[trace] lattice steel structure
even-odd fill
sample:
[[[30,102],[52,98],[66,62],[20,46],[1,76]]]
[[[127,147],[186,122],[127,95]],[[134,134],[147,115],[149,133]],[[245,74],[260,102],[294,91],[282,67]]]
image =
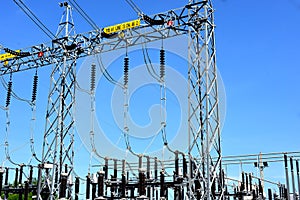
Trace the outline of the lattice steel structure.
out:
[[[200,3],[190,4],[189,15],[189,21],[194,22],[189,27],[189,38],[188,51],[189,67],[188,71],[189,87],[188,102],[189,100],[189,114],[188,118],[189,128],[189,144],[190,166],[190,171],[189,176],[191,197],[198,199],[215,199],[217,195],[223,197],[223,190],[224,180],[222,180],[221,157],[220,130],[219,104],[217,78],[216,55],[214,29],[215,28],[213,14],[214,10],[210,1]],[[210,189],[217,184],[220,189],[218,194],[213,194]],[[219,176],[215,175],[219,172]]]
[[[188,73],[189,89],[187,97],[189,105],[187,137],[189,141],[188,153],[189,157],[189,166],[188,175],[182,185],[185,189],[184,199],[223,199],[224,183],[221,161],[220,127],[216,59],[214,31],[213,9],[211,0],[199,1],[193,0],[182,8],[161,13],[151,16],[141,14],[140,18],[142,22],[140,26],[115,33],[107,34],[100,29],[81,34],[70,34],[72,24],[67,17],[64,23],[59,26],[64,30],[64,35],[60,34],[49,43],[37,45],[20,50],[24,53],[5,61],[1,61],[0,75],[7,74],[54,64],[51,76],[51,84],[48,101],[44,139],[43,159],[41,165],[38,192],[38,196],[45,190],[50,191],[49,199],[67,196],[60,186],[66,186],[66,182],[73,170],[73,141],[74,115],[72,110],[75,100],[76,60],[93,54],[106,52],[141,44],[181,35],[188,35]],[[66,16],[70,10],[66,5]],[[217,187],[217,193],[213,191]]]
[[[46,123],[44,137],[42,157],[42,162],[40,165],[38,189],[38,196],[42,199],[41,195],[44,191],[49,192],[49,199],[53,199],[58,196],[60,198],[66,198],[66,193],[65,189],[67,186],[67,182],[71,177],[73,170],[73,160],[74,154],[73,150],[74,136],[74,121],[75,90],[76,70],[76,66],[77,54],[73,52],[68,52],[68,48],[72,48],[74,40],[69,40],[69,36],[75,34],[70,5],[66,3],[64,5],[65,10],[58,28],[56,36],[58,39],[54,42],[61,46],[63,55],[55,59],[54,64],[50,78],[50,88],[48,98],[48,105],[46,115]]]

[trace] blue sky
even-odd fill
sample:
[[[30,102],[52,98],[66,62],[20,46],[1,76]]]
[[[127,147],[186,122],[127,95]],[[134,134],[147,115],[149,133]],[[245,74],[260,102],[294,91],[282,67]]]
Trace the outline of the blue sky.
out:
[[[300,113],[299,103],[300,99],[300,62],[299,56],[300,38],[300,0],[294,0],[278,1],[280,0],[250,1],[228,0],[214,0],[215,11],[217,63],[226,91],[226,115],[225,122],[222,132],[222,147],[224,155],[235,155],[252,153],[267,152],[299,151]],[[0,35],[0,44],[11,49],[17,49],[49,41],[48,37],[36,27],[34,23],[11,1],[8,1],[0,7],[1,22]],[[103,27],[131,20],[136,18],[135,12],[123,1],[117,0],[103,1],[89,1],[77,0],[81,6],[99,26]],[[26,149],[23,145],[29,140],[30,120],[31,115],[30,108],[24,103],[12,99],[11,112],[12,117],[11,132],[9,139],[11,149],[17,148],[16,153],[16,160],[21,160],[22,151],[17,149],[21,146]],[[50,67],[45,67],[39,70],[39,87],[35,138],[37,145],[37,152],[42,150],[38,148],[41,143],[44,126],[44,116],[47,100],[47,93],[49,86],[49,77]],[[24,1],[49,29],[55,32],[61,16],[62,10],[56,1],[50,2],[45,0],[37,1]],[[135,0],[138,6],[147,14],[153,14],[186,5],[187,1],[179,0],[150,1]],[[14,82],[14,89],[19,96],[30,99],[33,71],[16,74],[13,78]],[[92,29],[75,11],[73,15],[77,33],[86,32]],[[5,132],[5,111],[0,111],[0,120],[3,128],[1,132]],[[0,94],[4,105],[6,92],[2,87]],[[0,156],[4,152],[2,148]],[[84,148],[80,146],[79,151]]]

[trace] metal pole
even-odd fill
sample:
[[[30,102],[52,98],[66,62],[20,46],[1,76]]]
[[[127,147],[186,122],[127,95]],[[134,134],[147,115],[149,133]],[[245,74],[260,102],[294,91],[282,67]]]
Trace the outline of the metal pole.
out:
[[[79,192],[80,182],[79,177],[76,177],[75,182],[75,200],[78,200]]]
[[[286,178],[287,192],[287,199],[290,200],[290,195],[289,182],[288,167],[287,156],[288,155],[284,154],[284,158],[285,170]]]
[[[4,172],[1,167],[0,172],[0,195],[2,191],[3,177]]]
[[[296,172],[297,176],[298,188],[298,198],[300,195],[300,179],[299,168],[299,164],[297,159],[296,161]]]
[[[294,174],[293,163],[293,159],[294,158],[290,157],[290,163],[291,169],[292,183],[293,195],[293,199],[296,200],[296,192],[295,183]]]

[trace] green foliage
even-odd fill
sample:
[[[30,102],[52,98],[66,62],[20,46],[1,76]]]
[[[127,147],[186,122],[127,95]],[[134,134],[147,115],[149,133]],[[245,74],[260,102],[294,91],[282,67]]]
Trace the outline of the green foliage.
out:
[[[19,199],[19,195],[17,194],[9,194],[8,196],[8,200],[18,200]]]
[[[18,200],[19,198],[19,194],[15,194],[9,193],[8,196],[7,200]],[[32,192],[31,191],[28,195],[28,200],[31,200],[33,195],[32,196]],[[2,192],[1,194],[1,198],[4,199],[4,193]],[[24,199],[24,193],[22,196],[22,199]]]

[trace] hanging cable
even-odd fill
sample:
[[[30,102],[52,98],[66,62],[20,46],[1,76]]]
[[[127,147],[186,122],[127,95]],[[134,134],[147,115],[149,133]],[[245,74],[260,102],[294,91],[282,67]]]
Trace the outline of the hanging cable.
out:
[[[171,149],[168,143],[166,131],[166,114],[165,112],[167,107],[166,104],[166,92],[165,77],[166,73],[165,64],[165,51],[163,47],[163,42],[162,45],[160,52],[160,93],[161,94],[160,99],[160,110],[161,124],[162,130],[161,128],[163,143],[164,141],[164,145],[168,151],[175,154],[175,151]],[[184,153],[180,152],[181,153],[184,155]]]
[[[89,16],[80,6],[75,0],[68,0],[69,2],[76,11],[85,19],[88,24],[90,24],[93,29],[98,30],[99,30],[99,27],[97,25]]]
[[[8,137],[10,130],[10,120],[9,107],[9,103],[6,102],[6,109],[7,107],[6,112],[6,127],[5,131],[6,135],[5,140],[5,150],[6,160],[10,161],[13,165],[19,165],[16,162],[12,161],[11,156],[10,158],[9,148]],[[9,94],[8,95],[9,97]],[[7,98],[8,100],[8,97]]]
[[[122,88],[125,86],[123,85],[122,84],[118,82],[114,79],[113,78],[106,69],[102,61],[101,55],[97,54],[95,54],[93,55],[97,57],[96,58],[99,68],[100,71],[108,81],[115,85],[117,85]]]
[[[29,100],[24,99],[19,97],[12,89],[11,92],[12,97],[13,97],[18,100],[28,103],[30,105],[32,105],[31,101]],[[2,75],[1,77],[1,83],[3,87],[7,90],[8,88],[8,82],[7,84],[3,77]]]
[[[124,59],[124,78],[123,76],[124,80],[124,85],[123,90],[124,96],[123,113],[124,113],[123,118],[123,135],[125,140],[126,146],[129,151],[135,155],[132,150],[130,146],[128,135],[129,130],[127,122],[128,114],[128,109],[129,105],[128,100],[128,88],[129,70],[129,59],[126,51],[126,56]]]
[[[141,10],[132,0],[125,0],[128,4],[137,14],[138,15],[142,15],[143,12]]]
[[[54,39],[55,37],[55,35],[42,23],[39,19],[26,5],[22,0],[13,0],[24,13],[39,27],[50,39]]]
[[[39,163],[40,162],[42,161],[37,157],[34,144],[34,133],[36,118],[36,98],[37,92],[38,78],[37,69],[33,78],[32,98],[31,103],[32,103],[31,108],[32,115],[31,119],[30,132],[30,146],[32,157],[36,159]]]
[[[142,50],[143,54],[144,62],[146,65],[147,70],[150,75],[156,80],[159,82],[160,82],[160,81],[159,77],[155,71],[155,70],[153,66],[149,55],[148,52],[146,45],[144,45],[146,46],[142,45]],[[149,65],[148,63],[149,61]]]
[[[127,150],[132,154],[136,156],[140,156],[139,155],[135,153],[132,149],[130,144],[128,134],[129,136],[129,128],[127,123],[128,117],[129,104],[128,99],[128,89],[129,71],[129,60],[127,51],[127,47],[126,50],[126,55],[124,59],[124,76],[123,74],[124,84],[123,91],[124,95],[123,114],[123,135],[124,137]]]
[[[105,157],[100,155],[97,151],[95,146],[94,129],[94,125],[95,107],[95,92],[94,94],[95,86],[96,70],[96,66],[94,63],[91,65],[91,69],[90,86],[90,93],[91,105],[90,110],[91,108],[90,115],[90,137],[92,149],[91,155],[92,157],[92,153],[95,153],[99,158],[103,158],[104,159]]]

